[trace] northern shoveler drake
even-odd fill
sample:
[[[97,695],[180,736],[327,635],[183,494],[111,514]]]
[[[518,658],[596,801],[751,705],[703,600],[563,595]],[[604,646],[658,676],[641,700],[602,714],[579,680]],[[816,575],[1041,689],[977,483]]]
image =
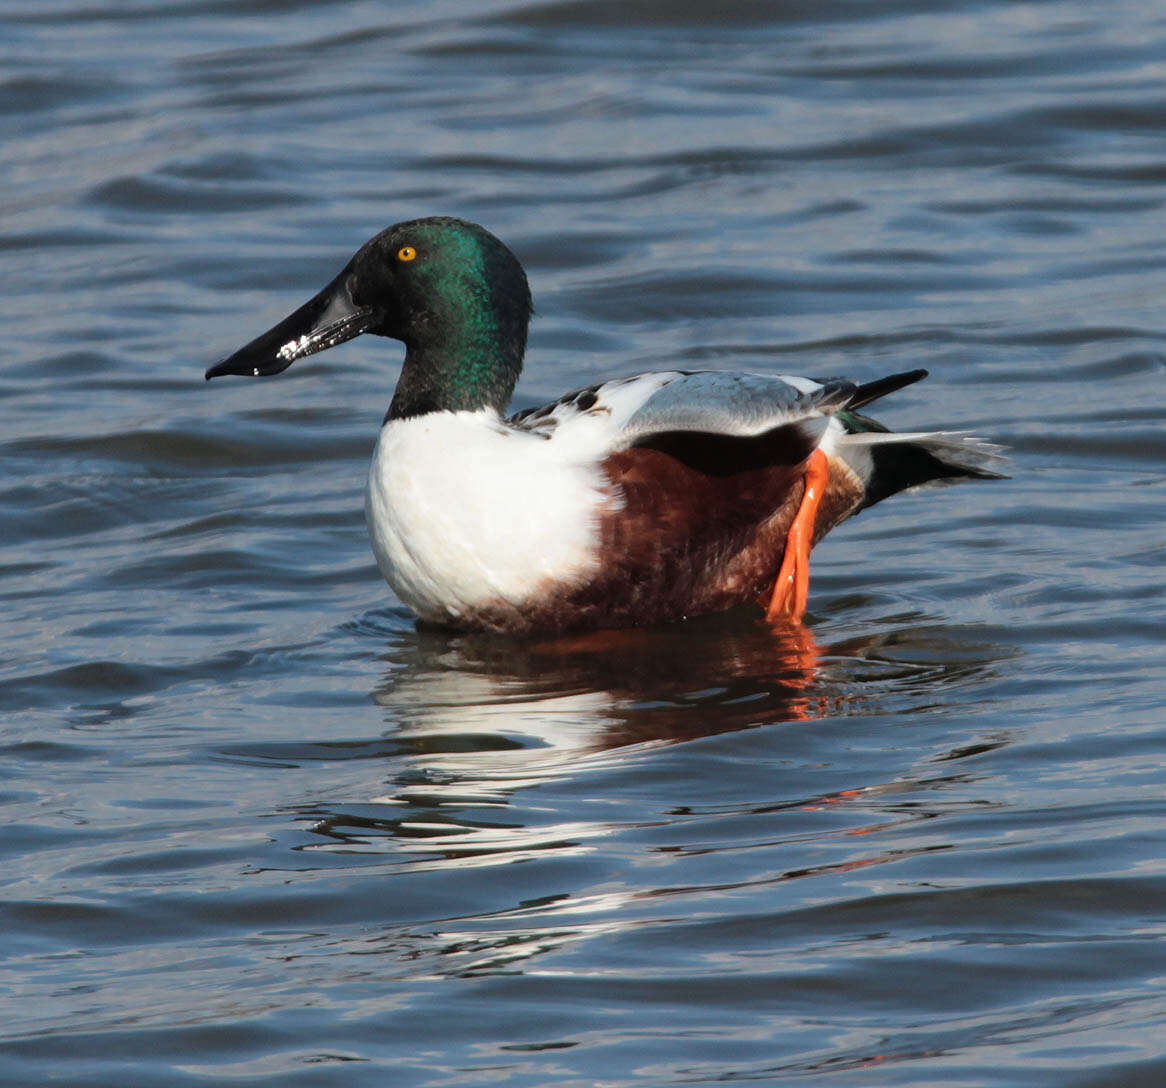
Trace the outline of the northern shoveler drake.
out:
[[[799,621],[806,607],[810,547],[840,521],[906,488],[937,481],[995,477],[996,448],[960,433],[893,433],[857,412],[865,405],[926,376],[924,369],[895,374],[872,382],[706,371],[657,371],[588,386],[541,407],[504,415],[522,367],[532,306],[525,270],[508,248],[482,227],[456,218],[434,217],[399,223],[366,242],[332,282],[283,321],[207,371],[205,376],[278,374],[295,361],[365,333],[400,339],[406,346],[403,368],[374,452],[365,503],[372,546],[382,573],[398,596],[424,620],[461,628],[524,633],[648,625],[762,601],[769,619]]]

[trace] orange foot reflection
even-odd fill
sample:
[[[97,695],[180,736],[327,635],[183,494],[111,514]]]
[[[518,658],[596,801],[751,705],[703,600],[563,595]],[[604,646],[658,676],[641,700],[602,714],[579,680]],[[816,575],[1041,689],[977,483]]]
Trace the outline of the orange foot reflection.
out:
[[[829,713],[828,700],[823,696],[813,696],[808,694],[816,678],[823,651],[810,630],[798,619],[767,616],[766,624],[774,638],[773,646],[775,663],[781,668],[783,682],[790,688],[789,720],[800,721],[816,720]]]

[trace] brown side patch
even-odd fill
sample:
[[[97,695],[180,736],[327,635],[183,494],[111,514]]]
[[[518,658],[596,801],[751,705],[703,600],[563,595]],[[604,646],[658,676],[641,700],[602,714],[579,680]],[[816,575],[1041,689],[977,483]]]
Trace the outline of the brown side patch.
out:
[[[770,591],[782,559],[789,527],[802,497],[804,463],[770,465],[713,475],[690,466],[662,449],[637,447],[610,456],[603,466],[610,480],[611,497],[598,528],[600,547],[599,568],[593,579],[580,588],[561,588],[519,610],[508,607],[486,608],[464,621],[470,626],[515,633],[624,626],[643,626],[726,609],[757,600]],[[843,462],[831,459],[829,480],[816,523],[815,542],[857,509],[862,497],[861,482]]]

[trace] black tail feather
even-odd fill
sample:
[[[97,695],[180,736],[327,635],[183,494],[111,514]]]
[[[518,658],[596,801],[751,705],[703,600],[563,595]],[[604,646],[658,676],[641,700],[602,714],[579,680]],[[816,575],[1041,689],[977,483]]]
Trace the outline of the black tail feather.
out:
[[[918,369],[884,377],[859,386],[846,404],[847,411],[859,409],[867,404],[927,377],[929,373],[926,369]]]

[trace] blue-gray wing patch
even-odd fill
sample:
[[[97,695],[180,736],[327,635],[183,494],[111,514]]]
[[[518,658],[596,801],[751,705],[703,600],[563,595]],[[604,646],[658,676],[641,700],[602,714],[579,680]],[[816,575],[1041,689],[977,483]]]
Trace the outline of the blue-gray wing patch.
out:
[[[711,371],[661,371],[615,380],[572,392],[547,405],[521,411],[510,418],[509,425],[564,443],[577,443],[580,449],[593,449],[596,456],[638,445],[660,445],[661,436],[673,436],[664,443],[672,449],[678,440],[684,446],[699,438],[724,440],[757,439],[785,428],[794,447],[812,449],[825,433],[829,416],[847,404],[857,390],[855,383],[842,379],[813,380],[809,378]]]
[[[827,416],[847,402],[856,388],[855,383],[842,379],[813,380],[752,374],[707,371],[685,374],[656,390],[631,413],[621,429],[621,439],[632,444],[649,435],[665,432],[695,432],[738,437],[755,436],[786,425],[819,420],[824,430]]]

